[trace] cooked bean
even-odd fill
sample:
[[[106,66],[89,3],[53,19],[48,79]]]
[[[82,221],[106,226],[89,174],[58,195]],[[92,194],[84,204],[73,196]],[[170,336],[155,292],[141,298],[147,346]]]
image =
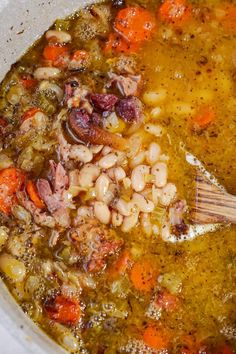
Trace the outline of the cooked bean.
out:
[[[80,206],[77,210],[77,216],[85,218],[91,218],[93,216],[93,212],[92,207],[84,206]]]
[[[171,203],[175,198],[177,190],[176,186],[172,183],[167,183],[165,187],[162,190],[160,198],[160,201],[162,205],[167,206],[171,204]]]
[[[155,125],[151,123],[146,123],[144,127],[145,131],[157,137],[161,137],[163,134],[163,128],[159,125]]]
[[[109,154],[105,156],[99,160],[98,165],[103,169],[108,169],[112,167],[116,164],[117,160],[117,158],[116,154],[112,153],[109,153]]]
[[[151,173],[154,175],[155,179],[155,185],[160,188],[165,186],[167,182],[167,173],[168,175],[167,169],[167,165],[163,162],[157,162],[152,168]]]
[[[151,201],[147,199],[142,195],[137,193],[134,193],[133,195],[133,199],[132,199],[135,205],[137,205],[138,209],[142,212],[145,213],[149,213],[153,211],[154,209],[154,203]]]
[[[79,345],[77,340],[68,330],[65,335],[64,333],[59,339],[60,342],[62,346],[71,352],[77,351],[79,347]]]
[[[28,224],[31,222],[31,215],[26,209],[19,205],[17,205],[12,208],[12,213],[15,217],[15,218]]]
[[[122,167],[117,167],[115,168],[114,169],[114,177],[116,180],[118,182],[122,180],[126,177],[126,173]]]
[[[104,202],[96,201],[94,204],[94,214],[97,219],[102,223],[105,224],[109,224],[111,217],[111,213],[108,207]]]
[[[140,152],[135,156],[133,158],[129,163],[129,166],[132,168],[136,167],[138,165],[142,164],[144,162],[145,158],[145,153],[146,152],[142,151]]]
[[[138,192],[142,191],[145,187],[146,184],[145,179],[145,175],[149,174],[150,168],[149,166],[145,165],[137,165],[133,170],[131,174],[131,178],[132,188],[137,192]]]
[[[150,113],[151,118],[155,119],[159,117],[162,111],[160,107],[156,107],[152,109]]]
[[[71,36],[68,32],[62,31],[52,30],[48,30],[50,31],[47,31],[45,36],[48,41],[53,40],[54,43],[56,39],[57,44],[58,43],[67,43],[71,41]]]
[[[35,79],[40,80],[46,80],[59,78],[59,77],[61,73],[60,69],[53,67],[39,67],[34,71],[34,75]]]
[[[152,231],[154,235],[159,235],[159,227],[157,225],[153,225],[152,227]]]
[[[0,257],[0,270],[8,277],[14,282],[20,282],[24,280],[26,273],[26,269],[24,263],[16,259],[12,256],[8,254],[2,254]]]
[[[9,236],[9,229],[7,227],[3,226],[1,226],[0,229],[0,247],[2,247],[5,243],[7,240]]]
[[[91,144],[90,149],[93,154],[98,154],[103,149],[103,145],[92,145]]]
[[[39,88],[40,91],[45,91],[54,92],[56,95],[59,101],[63,98],[63,91],[58,85],[53,83],[46,80],[44,80],[40,83]]]
[[[139,212],[137,211],[134,212],[129,216],[124,217],[124,219],[121,228],[122,232],[128,232],[137,225],[139,216]]]
[[[132,213],[133,204],[131,202],[127,202],[124,200],[120,198],[117,202],[115,206],[119,213],[124,216],[130,216]]]
[[[101,153],[104,157],[105,156],[112,152],[112,148],[108,146],[104,146]]]
[[[81,187],[83,187],[88,188],[93,186],[93,182],[96,180],[100,173],[100,171],[99,167],[92,164],[87,164],[80,170],[79,179],[79,183]]]
[[[123,216],[117,212],[113,210],[112,213],[112,224],[114,227],[118,227],[121,226],[121,225],[123,221]]]
[[[149,146],[149,148],[147,152],[146,151],[146,156],[147,162],[151,165],[153,165],[158,159],[160,155],[161,151],[160,145],[154,142],[152,142]]]
[[[96,199],[99,201],[104,201],[105,196],[108,191],[109,186],[110,182],[110,180],[107,176],[106,174],[101,174],[97,179],[95,185]]]
[[[144,232],[147,236],[149,236],[152,234],[153,228],[152,230],[152,225],[150,219],[150,215],[146,213],[142,213],[140,219],[142,228]]]
[[[92,161],[93,157],[93,155],[89,148],[84,145],[73,145],[71,148],[70,153],[70,157],[71,159],[75,159],[84,163],[88,163],[88,162]]]
[[[154,106],[161,102],[165,100],[167,96],[167,92],[165,89],[161,88],[159,90],[155,91],[149,91],[144,93],[143,98],[144,103],[150,106]]]

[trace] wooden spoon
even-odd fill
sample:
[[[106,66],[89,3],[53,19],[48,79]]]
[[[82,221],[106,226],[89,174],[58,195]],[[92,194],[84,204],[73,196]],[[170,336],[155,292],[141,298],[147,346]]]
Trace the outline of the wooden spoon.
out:
[[[186,161],[191,165],[196,167],[196,189],[195,198],[192,203],[190,210],[190,218],[193,223],[198,224],[223,224],[236,223],[236,196],[229,194],[225,189],[225,188],[218,183],[217,179],[208,172],[203,165],[195,156],[188,152],[184,149]]]
[[[228,193],[222,188],[218,187],[214,184],[202,174],[198,170],[196,178],[196,189],[195,202],[192,206],[190,213],[191,220],[195,223],[203,224],[222,223],[236,223],[236,196],[232,195]]]

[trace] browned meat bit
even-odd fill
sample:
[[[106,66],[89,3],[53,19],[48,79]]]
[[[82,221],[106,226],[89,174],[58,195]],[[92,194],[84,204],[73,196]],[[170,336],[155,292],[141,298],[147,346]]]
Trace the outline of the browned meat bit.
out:
[[[111,94],[91,94],[90,97],[91,102],[93,106],[97,111],[102,112],[109,111],[113,111],[114,109],[115,104],[117,103],[118,99],[115,95]]]
[[[115,134],[110,133],[106,131],[94,124],[94,123],[86,113],[84,110],[77,108],[72,108],[68,116],[68,121],[69,127],[72,131],[72,132],[78,136],[78,138],[87,143],[99,145],[109,145],[116,149],[121,150],[126,150],[127,143],[125,139]]]
[[[114,232],[103,226],[97,223],[94,219],[89,222],[81,225],[75,229],[70,232],[70,238],[73,242],[79,253],[81,257],[81,261],[87,272],[97,272],[103,269],[106,265],[107,260],[108,256],[112,255],[118,252],[123,243],[123,240],[114,237]]]
[[[132,95],[136,96],[138,92],[139,85],[141,81],[141,75],[125,75],[127,76],[122,75],[118,75],[114,73],[110,72],[108,75],[110,79],[109,84],[108,82],[108,87],[113,86],[115,85],[123,96],[128,96]]]
[[[116,105],[116,111],[119,116],[126,122],[130,124],[133,123],[137,123],[142,122],[143,118],[142,108],[142,104],[140,100],[136,97],[132,96],[127,96],[129,97],[120,100]]]
[[[48,180],[44,179],[39,179],[37,182],[37,187],[40,197],[45,203],[49,211],[51,212],[58,224],[64,227],[68,227],[70,224],[70,220],[68,206],[63,197],[63,193],[68,185],[68,177],[63,167],[60,163],[56,165],[54,161],[50,161],[50,172],[49,177],[51,181],[52,188]]]
[[[184,219],[183,218],[183,214],[186,212],[187,208],[186,201],[184,200],[177,200],[169,210],[169,216],[170,222],[172,226],[172,231],[177,237],[187,233],[188,231],[188,227],[185,223]]]

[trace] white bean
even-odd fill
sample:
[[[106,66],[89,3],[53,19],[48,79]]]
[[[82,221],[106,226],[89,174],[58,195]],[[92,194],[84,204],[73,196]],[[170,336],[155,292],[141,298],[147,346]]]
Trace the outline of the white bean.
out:
[[[162,190],[160,198],[160,203],[165,206],[169,206],[174,199],[175,199],[177,190],[176,186],[172,183],[167,183],[167,184]]]
[[[133,170],[131,174],[131,178],[132,188],[137,192],[138,192],[142,191],[145,187],[146,184],[145,179],[145,175],[149,174],[150,167],[146,165],[137,165]]]
[[[88,188],[93,186],[93,182],[96,180],[100,173],[100,171],[99,167],[92,164],[87,164],[80,170],[79,179],[79,183],[81,187]]]
[[[105,201],[104,199],[109,187],[110,181],[110,179],[105,174],[101,174],[97,179],[95,185],[96,199],[99,201]]]
[[[124,217],[124,219],[121,228],[122,232],[126,232],[124,233],[131,231],[131,229],[137,225],[139,216],[139,212],[137,211],[134,212],[134,213],[129,216]]]
[[[150,219],[150,215],[146,213],[142,213],[141,215],[140,222],[141,220],[141,225],[144,232],[147,236],[150,236],[152,234],[153,228],[152,230],[152,225]]]
[[[132,213],[133,204],[131,202],[127,202],[124,200],[120,198],[117,202],[115,206],[117,210],[121,215],[126,216],[130,216]]]
[[[89,148],[87,146],[83,145],[73,145],[71,148],[70,153],[70,157],[71,159],[75,159],[84,163],[88,163],[88,162],[92,161],[93,157],[93,155]]]
[[[54,92],[56,95],[59,101],[63,98],[63,91],[58,85],[48,81],[49,80],[43,80],[40,84],[39,86],[39,90],[42,91],[47,91]]]
[[[60,76],[61,72],[58,68],[52,67],[39,67],[34,71],[34,75],[35,79],[40,80],[46,80],[58,78]]]
[[[104,146],[101,153],[104,157],[105,156],[112,152],[112,148],[108,146]]]
[[[164,101],[167,96],[167,92],[165,89],[161,88],[159,90],[155,91],[149,91],[144,93],[143,97],[144,103],[150,106],[154,106],[163,101]]]
[[[152,168],[151,173],[154,175],[155,179],[155,185],[160,188],[165,186],[167,182],[167,174],[168,176],[167,165],[163,162],[157,162]]]
[[[105,156],[99,160],[98,165],[103,169],[108,169],[112,167],[116,164],[117,160],[117,158],[116,154],[112,153],[109,153],[109,154]]]
[[[116,180],[118,182],[122,180],[126,177],[126,173],[123,168],[119,166],[119,167],[114,168],[114,177]]]
[[[118,227],[121,226],[121,225],[123,221],[123,216],[117,212],[113,210],[112,213],[112,224],[114,227]]]
[[[109,224],[111,216],[111,213],[108,207],[104,202],[96,201],[94,204],[94,214],[97,219],[102,223],[105,224]]]
[[[162,111],[160,107],[156,107],[152,109],[150,113],[151,118],[155,119],[159,117]]]
[[[26,275],[26,269],[24,263],[16,259],[12,256],[8,254],[2,254],[0,257],[0,268],[3,273],[13,281],[15,282],[19,282],[23,281]]]
[[[153,211],[154,209],[154,203],[151,201],[147,199],[142,195],[137,193],[135,193],[133,194],[133,198],[132,200],[135,205],[137,205],[138,209],[142,212],[145,213],[149,213]]]
[[[140,152],[135,156],[134,157],[130,162],[129,164],[131,168],[133,168],[143,163],[145,159],[145,153],[146,152],[142,151]]]
[[[101,152],[102,148],[103,150],[103,145],[92,145],[91,144],[90,149],[93,154],[97,154],[97,153]]]
[[[146,159],[149,164],[152,165],[157,161],[160,155],[161,151],[160,145],[154,142],[152,142],[149,146],[149,147],[146,153]]]
[[[77,216],[85,218],[91,218],[93,216],[93,212],[92,207],[84,206],[80,206],[77,210]]]
[[[162,127],[159,125],[155,125],[151,123],[146,123],[144,127],[145,131],[157,137],[161,137],[163,134],[163,127]]]
[[[71,41],[71,36],[68,32],[55,30],[50,30],[46,32],[46,36],[45,34],[47,40],[50,41],[50,40],[55,38],[57,43],[67,43]]]

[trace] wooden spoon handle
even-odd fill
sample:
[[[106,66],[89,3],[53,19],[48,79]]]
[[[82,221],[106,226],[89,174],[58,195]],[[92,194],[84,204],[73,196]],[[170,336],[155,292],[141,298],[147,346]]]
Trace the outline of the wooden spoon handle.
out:
[[[196,178],[196,194],[195,205],[193,205],[191,212],[191,218],[193,222],[198,223],[236,223],[236,196],[230,194],[222,190],[218,187],[213,184],[207,179],[203,176],[198,174]]]

